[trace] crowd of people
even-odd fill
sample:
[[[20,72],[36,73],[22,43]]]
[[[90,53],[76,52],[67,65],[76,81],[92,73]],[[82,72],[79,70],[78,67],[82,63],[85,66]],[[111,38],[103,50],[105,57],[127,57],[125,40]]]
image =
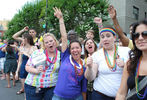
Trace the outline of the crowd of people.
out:
[[[8,83],[6,87],[11,89],[10,76],[12,72],[13,87],[15,84],[16,80],[21,80],[21,85],[20,89],[16,94],[18,95],[24,93],[25,97],[24,100],[127,100],[147,100],[147,67],[146,69],[147,61],[147,19],[137,22],[133,23],[130,27],[131,40],[124,33],[118,22],[117,18],[117,14],[115,9],[111,4],[108,9],[109,15],[113,22],[114,26],[103,26],[101,18],[95,17],[94,22],[98,26],[100,42],[99,43],[95,42],[94,37],[95,33],[94,30],[90,29],[86,32],[84,40],[78,36],[76,32],[72,30],[67,33],[66,28],[61,10],[57,7],[53,8],[54,12],[54,16],[59,20],[59,28],[61,36],[60,42],[52,33],[45,33],[40,39],[36,37],[37,32],[33,29],[31,29],[27,26],[12,36],[15,41],[10,40],[6,43],[0,42],[0,64],[2,75],[1,80],[6,78]],[[115,43],[119,38],[120,43]],[[19,41],[20,45],[17,45]]]

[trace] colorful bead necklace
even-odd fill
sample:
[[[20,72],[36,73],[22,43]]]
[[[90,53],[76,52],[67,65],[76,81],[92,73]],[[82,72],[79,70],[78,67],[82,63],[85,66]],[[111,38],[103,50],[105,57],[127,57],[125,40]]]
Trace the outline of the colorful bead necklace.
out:
[[[77,65],[75,64],[72,57],[71,56],[70,54],[70,61],[72,65],[73,65],[75,70],[76,76],[81,76],[83,73],[83,62],[80,58],[80,62],[79,66],[75,66]],[[81,70],[79,71],[78,71],[79,68]],[[78,68],[78,69],[77,69],[77,68]]]
[[[116,60],[117,56],[117,46],[115,44],[115,49],[113,59],[113,65],[112,65],[110,60],[109,57],[109,56],[106,50],[103,48],[104,53],[106,62],[111,71],[115,72],[117,68]]]
[[[139,92],[139,81],[138,83],[139,78],[138,80],[139,74],[140,65],[142,58],[141,56],[137,64],[135,76],[135,80],[136,90],[137,97],[140,99],[144,99],[147,94],[147,86],[144,93],[142,96]]]
[[[55,50],[56,52],[55,58],[54,56],[52,61],[49,59],[47,49],[45,52],[47,60],[46,58],[46,60],[50,63],[54,64],[56,62],[58,53],[58,50],[57,49]]]

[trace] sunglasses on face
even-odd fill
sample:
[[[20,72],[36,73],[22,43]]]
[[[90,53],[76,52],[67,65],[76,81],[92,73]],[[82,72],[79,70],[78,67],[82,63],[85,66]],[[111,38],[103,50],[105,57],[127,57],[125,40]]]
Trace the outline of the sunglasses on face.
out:
[[[143,31],[140,35],[139,33],[134,33],[132,34],[134,38],[134,39],[138,39],[141,34],[142,36],[143,38],[147,38],[147,31]]]

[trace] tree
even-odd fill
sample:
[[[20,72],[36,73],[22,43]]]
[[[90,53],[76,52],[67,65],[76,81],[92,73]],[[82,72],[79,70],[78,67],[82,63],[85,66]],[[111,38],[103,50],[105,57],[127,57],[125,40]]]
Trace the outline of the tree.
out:
[[[46,0],[41,0],[34,3],[27,3],[18,14],[16,14],[8,26],[8,31],[4,34],[9,37],[10,37],[15,33],[21,29],[25,26],[32,26],[36,28],[39,33],[41,33],[45,30],[41,27],[46,23],[46,20],[48,23],[47,28],[48,26],[48,31],[56,35],[57,39],[58,38],[60,37],[59,26],[58,20],[54,16],[53,7],[57,7],[61,9],[63,13],[67,32],[72,29],[73,29],[77,32],[79,36],[85,38],[85,31],[91,29],[95,30],[96,33],[98,33],[98,29],[94,22],[93,21],[94,17],[98,16],[105,20],[107,19],[108,12],[107,11],[108,5],[107,0],[48,0],[48,8],[46,9]],[[47,15],[46,17],[46,12],[47,10]],[[98,41],[97,35],[96,38]]]
[[[44,7],[44,5],[42,1],[36,1],[38,2],[33,2],[27,3],[23,6],[21,10],[19,10],[18,14],[16,14],[8,24],[8,29],[5,33],[4,37],[10,39],[11,39],[13,34],[14,34],[25,27],[26,26],[30,26],[28,27],[33,28],[39,33],[43,31],[43,28],[40,27],[40,23],[39,22],[40,18],[39,17],[43,7]]]
[[[48,0],[48,10],[47,8],[48,14],[47,18],[49,30],[50,32],[55,34],[58,38],[59,36],[59,24],[57,19],[53,16],[53,12],[52,8],[56,6],[57,7],[61,9],[63,13],[66,27],[67,31],[73,29],[77,32],[79,36],[85,38],[85,31],[91,29],[95,30],[96,33],[98,33],[98,29],[94,22],[93,21],[94,17],[98,16],[102,18],[104,20],[108,19],[107,18],[108,13],[107,10],[109,4],[108,4],[107,0]],[[96,38],[98,41],[97,35]],[[45,15],[44,13],[43,15]]]

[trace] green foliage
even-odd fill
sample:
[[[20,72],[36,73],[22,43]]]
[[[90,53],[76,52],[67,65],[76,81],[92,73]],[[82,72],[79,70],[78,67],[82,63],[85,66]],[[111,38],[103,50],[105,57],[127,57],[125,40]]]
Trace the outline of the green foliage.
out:
[[[47,22],[48,31],[56,35],[57,38],[61,37],[60,36],[59,28],[59,24],[58,20],[54,15],[53,7],[57,7],[60,8],[63,14],[67,32],[72,29],[73,29],[77,32],[79,36],[85,38],[85,31],[92,29],[96,32],[94,33],[98,33],[98,27],[93,21],[94,17],[96,17],[97,16],[102,18],[103,20],[103,21],[107,19],[107,15],[108,15],[107,9],[108,5],[107,0],[48,0],[48,7],[46,10],[46,0],[41,0],[34,3],[29,3],[25,4],[23,8],[19,11],[19,13],[15,15],[8,25],[8,30],[5,34],[6,37],[11,38],[13,34],[22,29],[26,26],[32,27],[36,29],[38,33],[42,33],[45,30],[42,26]],[[98,36],[96,36],[96,40],[98,40]]]
[[[47,19],[49,23],[48,26],[50,29],[48,30],[52,32],[50,33],[54,33],[58,38],[59,36],[59,26],[57,18],[56,19],[53,15],[53,11],[52,8],[56,6],[56,7],[60,8],[63,14],[65,23],[66,25],[67,32],[72,29],[73,29],[77,32],[79,36],[85,38],[85,31],[91,29],[95,30],[95,33],[98,33],[98,27],[93,21],[94,17],[100,17],[104,20],[108,19],[107,18],[108,12],[107,13],[108,4],[106,0],[49,0],[49,6],[47,10],[48,11],[48,15]],[[96,37],[96,40],[98,40],[98,34],[94,37]]]
[[[40,26],[39,22],[40,18],[37,16],[40,16],[42,6],[43,7],[44,7],[43,3],[41,1],[37,1],[34,3],[35,2],[30,3],[26,3],[18,13],[19,14],[16,14],[13,18],[8,24],[8,29],[5,33],[4,37],[9,39],[12,38],[13,33],[14,34],[25,27],[25,26],[29,26],[29,28],[33,28],[34,29],[38,32],[42,32],[43,30]]]

